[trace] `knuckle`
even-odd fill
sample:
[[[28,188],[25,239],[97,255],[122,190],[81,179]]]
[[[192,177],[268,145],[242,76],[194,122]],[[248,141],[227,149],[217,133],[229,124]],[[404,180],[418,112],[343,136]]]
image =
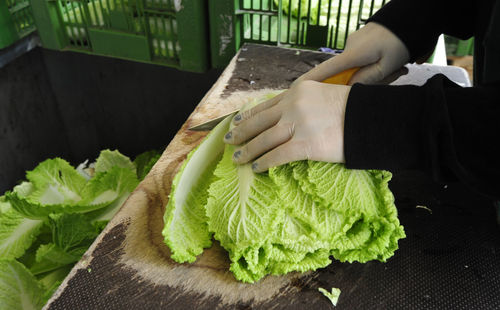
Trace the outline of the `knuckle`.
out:
[[[267,117],[265,112],[256,113],[255,111],[251,112],[250,111],[248,112],[252,114],[250,115],[244,120],[246,121],[239,126],[246,132],[249,132],[254,131],[255,128],[259,128],[265,124],[266,118]]]
[[[287,140],[292,138],[294,136],[295,132],[295,123],[293,122],[282,122],[277,124],[277,128],[279,132],[284,133]]]
[[[249,109],[251,110],[246,110],[240,113],[241,117],[241,121],[246,120],[252,117],[253,115],[253,109]]]
[[[265,113],[262,112],[260,113],[255,114],[251,117],[253,117],[253,123],[258,126],[262,124],[265,121],[266,117]]]
[[[318,83],[312,80],[301,80],[296,84],[296,88],[299,90],[307,90],[313,85]]]
[[[288,138],[292,138],[295,132],[295,123],[290,123],[287,129],[288,136],[286,137]]]

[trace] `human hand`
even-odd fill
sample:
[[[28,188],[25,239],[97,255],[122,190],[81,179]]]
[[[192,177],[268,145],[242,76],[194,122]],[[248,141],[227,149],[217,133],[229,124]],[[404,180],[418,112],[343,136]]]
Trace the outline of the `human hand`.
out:
[[[329,162],[345,163],[343,143],[345,107],[351,86],[329,84],[312,81],[304,81],[294,85],[287,91],[249,110],[242,112],[235,116],[234,123],[235,127],[225,135],[225,143],[237,145],[245,144],[237,148],[233,156],[233,162],[240,164],[247,163],[260,156],[252,165],[252,169],[256,172],[262,172],[272,167],[294,161],[306,159]]]
[[[388,29],[381,25],[371,21],[367,25],[350,35],[347,40],[344,52],[322,63],[298,78],[293,84],[307,80],[322,81],[327,78],[345,70],[356,67],[362,68],[352,76],[349,82],[349,86],[358,82],[367,84],[391,82],[407,72],[403,66],[409,61],[409,54],[408,50],[402,41]]]

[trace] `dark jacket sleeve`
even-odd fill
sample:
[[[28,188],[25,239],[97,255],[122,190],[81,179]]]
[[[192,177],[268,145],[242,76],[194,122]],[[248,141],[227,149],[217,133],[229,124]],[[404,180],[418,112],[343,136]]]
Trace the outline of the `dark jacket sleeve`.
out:
[[[433,51],[439,35],[443,33],[455,36],[464,39],[471,37],[474,33],[475,27],[475,20],[478,9],[477,1],[433,0],[391,0],[367,21],[370,22],[375,22],[383,25],[399,37],[408,49],[410,54],[410,62],[414,62],[417,59]]]
[[[495,198],[500,198],[500,153],[496,151],[500,142],[500,106],[498,102],[500,91],[498,87],[477,87],[463,88],[453,83],[443,75],[439,74],[430,79],[422,86],[388,86],[355,84],[350,92],[346,109],[344,139],[346,166],[352,169],[385,169],[391,171],[414,169],[425,171],[439,181],[445,182],[458,180],[485,194]]]

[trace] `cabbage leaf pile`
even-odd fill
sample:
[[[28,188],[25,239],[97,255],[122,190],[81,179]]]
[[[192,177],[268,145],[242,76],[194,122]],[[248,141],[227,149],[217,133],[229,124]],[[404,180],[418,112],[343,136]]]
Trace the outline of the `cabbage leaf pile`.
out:
[[[294,271],[304,272],[324,267],[331,263],[331,257],[344,262],[366,262],[372,260],[385,261],[393,255],[398,246],[398,240],[406,236],[399,222],[393,196],[388,186],[391,172],[374,170],[350,170],[339,164],[310,161],[299,161],[272,168],[268,172],[256,174],[251,170],[251,164],[237,165],[231,161],[236,147],[223,144],[223,136],[230,129],[231,119],[227,118],[211,131],[202,143],[190,153],[174,179],[164,217],[165,224],[163,234],[170,249],[172,259],[178,262],[194,262],[204,249],[210,247],[214,238],[228,251],[231,262],[230,268],[237,280],[252,283],[269,274],[279,275]]]
[[[102,230],[158,159],[160,155],[157,151],[146,152],[136,157],[134,161],[117,151],[103,150],[95,162],[89,165],[87,161],[75,168],[66,161],[60,158],[47,159],[25,174],[27,179],[0,197],[0,309],[41,309],[61,283],[74,265],[82,256]]]

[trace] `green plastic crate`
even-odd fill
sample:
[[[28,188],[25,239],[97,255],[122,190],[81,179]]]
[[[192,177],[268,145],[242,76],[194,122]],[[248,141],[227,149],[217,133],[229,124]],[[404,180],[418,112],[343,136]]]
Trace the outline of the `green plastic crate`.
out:
[[[372,15],[388,1],[384,0],[220,0],[216,1],[209,1],[209,10],[211,34],[211,46],[212,64],[217,67],[225,66],[235,52],[245,42],[315,49],[321,47],[328,47],[334,49],[343,49],[348,35],[362,26],[366,21]]]
[[[8,46],[36,30],[36,28],[32,14],[29,0],[0,0],[0,49]]]
[[[449,36],[445,36],[446,49],[447,55],[452,56],[460,56],[458,57],[464,56],[473,55],[474,51],[474,37],[471,38],[467,40],[461,40],[455,37]]]
[[[206,28],[206,2],[202,0],[49,0],[31,0],[35,19],[43,47],[52,49],[76,51],[176,67],[184,70],[200,72],[206,71],[209,67],[208,44],[208,34]]]

